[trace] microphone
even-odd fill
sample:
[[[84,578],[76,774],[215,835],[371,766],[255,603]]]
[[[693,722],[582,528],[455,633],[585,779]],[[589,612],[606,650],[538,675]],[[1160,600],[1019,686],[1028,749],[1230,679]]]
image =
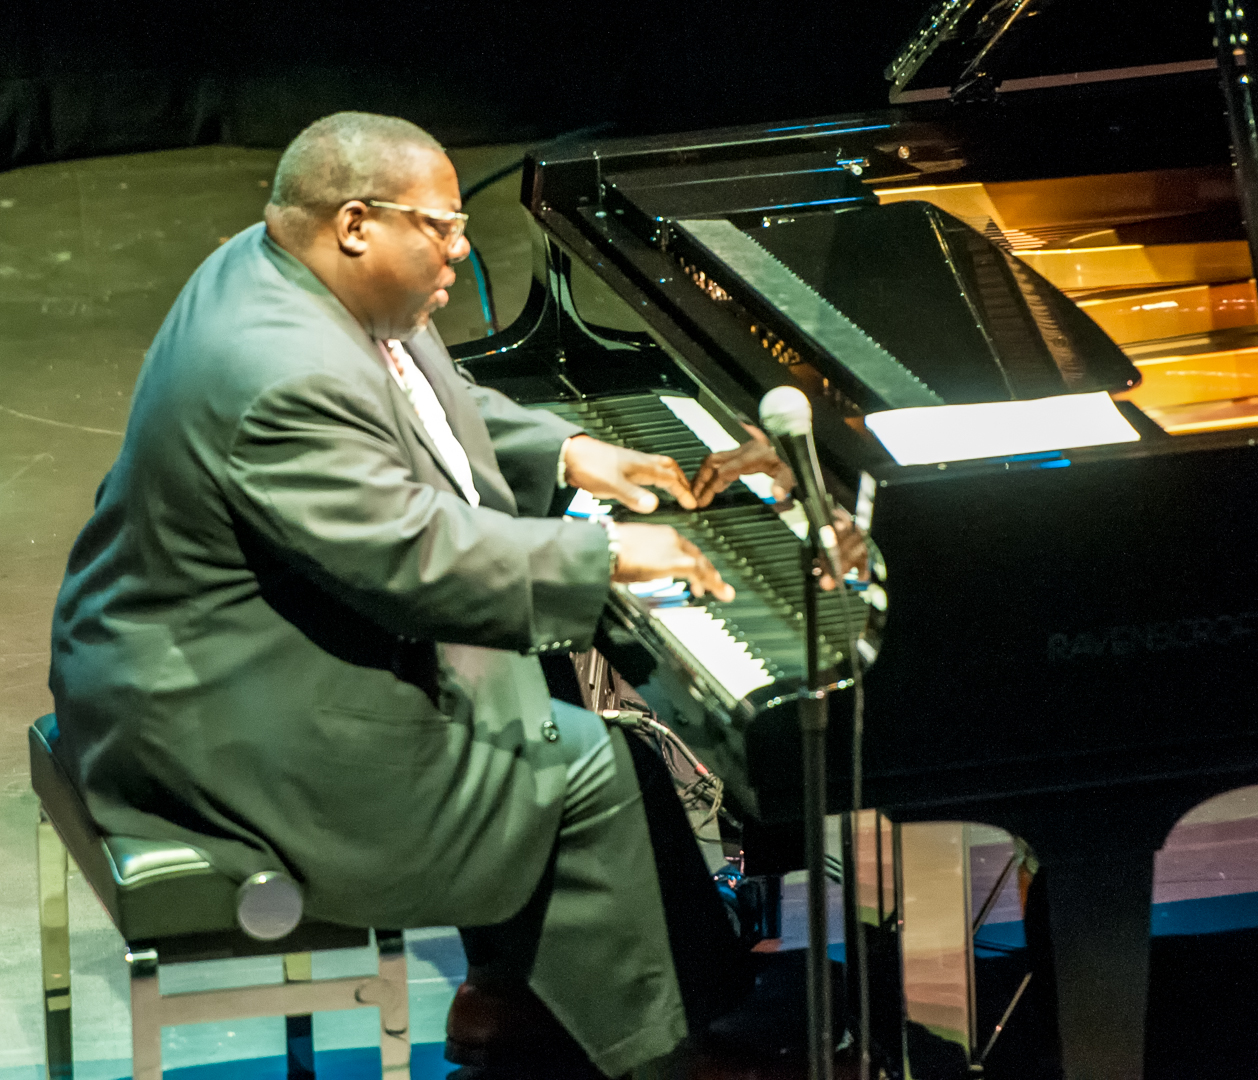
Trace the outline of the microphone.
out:
[[[797,388],[785,385],[771,389],[762,399],[759,408],[761,424],[772,438],[795,475],[797,488],[802,495],[801,503],[812,535],[818,545],[827,570],[837,584],[842,583],[841,560],[833,524],[833,511],[829,497],[825,490],[812,432],[812,411],[807,396]]]

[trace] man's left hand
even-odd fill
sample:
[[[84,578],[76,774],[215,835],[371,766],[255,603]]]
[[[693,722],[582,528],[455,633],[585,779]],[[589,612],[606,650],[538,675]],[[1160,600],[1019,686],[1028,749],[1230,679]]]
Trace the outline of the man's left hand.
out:
[[[703,462],[691,483],[691,489],[699,508],[710,504],[715,496],[729,487],[741,476],[758,473],[768,474],[773,480],[773,496],[779,501],[785,500],[796,484],[791,468],[780,460],[767,436],[757,428],[749,424],[742,424],[751,438],[736,449],[712,453]]]
[[[644,453],[597,440],[589,436],[580,435],[570,438],[565,453],[565,479],[569,486],[585,489],[597,498],[614,499],[637,513],[650,513],[658,507],[658,497],[645,487],[654,487],[670,493],[684,509],[694,509],[696,504],[690,485],[679,465],[671,457]]]
[[[839,572],[845,575],[854,569],[857,573],[858,580],[868,582],[870,577],[869,552],[863,536],[848,512],[841,507],[836,507],[833,517],[833,526],[836,537],[840,563]],[[838,584],[830,574],[824,573],[820,582],[822,589],[828,591],[836,588]]]
[[[795,477],[789,466],[779,458],[767,436],[756,427],[746,423],[742,425],[752,438],[734,450],[712,453],[704,461],[690,484],[698,507],[708,506],[716,495],[725,490],[741,476],[757,473],[768,474],[773,480],[773,496],[781,503],[795,487]],[[855,569],[861,581],[869,580],[869,554],[864,538],[846,510],[836,506],[832,525],[838,542],[839,570],[843,575]],[[822,589],[828,591],[835,589],[838,583],[829,573],[822,575],[820,582]]]

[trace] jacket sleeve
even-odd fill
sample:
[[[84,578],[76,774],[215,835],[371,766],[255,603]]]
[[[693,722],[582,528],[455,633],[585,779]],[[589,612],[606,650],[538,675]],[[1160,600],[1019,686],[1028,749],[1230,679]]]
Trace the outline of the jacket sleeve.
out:
[[[412,465],[393,438],[380,406],[330,375],[306,376],[268,387],[253,401],[236,426],[222,483],[234,515],[322,588],[392,632],[408,637],[530,652],[588,648],[607,594],[609,566],[605,533],[596,526],[560,519],[512,516],[490,509],[473,507],[448,491],[414,480]],[[538,468],[551,453],[550,487],[562,433],[557,427],[545,438],[532,436]],[[498,434],[511,445],[525,426],[507,419],[498,424]]]
[[[521,516],[545,516],[556,493],[559,455],[564,439],[584,433],[582,429],[543,409],[522,407],[496,390],[481,386],[469,380],[467,388],[488,428],[499,468],[515,496]]]

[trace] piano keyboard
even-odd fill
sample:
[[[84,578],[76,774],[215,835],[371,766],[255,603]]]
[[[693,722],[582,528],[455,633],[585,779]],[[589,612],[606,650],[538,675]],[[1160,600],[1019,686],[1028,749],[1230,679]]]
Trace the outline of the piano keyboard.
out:
[[[668,580],[615,587],[617,601],[638,631],[657,640],[646,643],[672,656],[705,695],[716,699],[726,713],[753,713],[773,699],[792,696],[803,684],[806,673],[802,548],[792,524],[795,514],[782,514],[749,488],[768,493],[768,477],[748,477],[752,484],[736,483],[711,506],[691,513],[664,499],[656,513],[642,517],[616,512],[617,519],[669,524],[703,551],[738,595],[729,603],[691,598],[685,583]],[[596,437],[647,452],[670,455],[691,476],[712,449],[726,449],[738,444],[696,400],[667,395],[639,394],[550,404],[545,407],[582,427]],[[820,596],[821,662],[824,667],[844,659],[850,634],[863,632],[870,613],[864,598],[881,603],[880,589],[869,594],[829,592]],[[588,498],[575,508],[584,515],[610,512],[611,508]]]

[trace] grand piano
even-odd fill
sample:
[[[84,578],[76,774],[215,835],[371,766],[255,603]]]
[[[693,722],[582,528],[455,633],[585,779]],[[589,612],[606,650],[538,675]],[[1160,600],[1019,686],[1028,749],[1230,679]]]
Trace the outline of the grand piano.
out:
[[[452,349],[478,380],[578,421],[599,436],[675,457],[689,471],[711,450],[735,445],[767,389],[788,383],[808,394],[830,492],[868,527],[886,570],[868,589],[825,596],[820,617],[824,658],[838,674],[862,664],[865,693],[864,802],[892,822],[973,821],[1004,828],[1029,843],[1046,874],[1063,1066],[1068,1080],[1125,1080],[1142,1076],[1153,856],[1178,818],[1206,798],[1258,780],[1258,457],[1258,320],[1252,276],[1254,151],[1245,14],[1228,0],[1200,6],[1200,38],[1144,41],[1148,54],[1054,69],[1040,50],[1027,76],[1015,61],[1041,30],[1087,19],[1086,4],[944,0],[888,69],[893,105],[883,112],[678,135],[557,145],[526,160],[521,196],[536,225],[534,284],[522,315],[502,333]],[[797,695],[804,673],[798,524],[751,479],[697,513],[664,504],[656,515],[696,541],[739,592],[730,605],[693,601],[682,589],[620,590],[607,610],[597,649],[725,782],[728,811],[740,821],[749,873],[779,873],[802,866]],[[863,422],[883,410],[1108,391],[1141,437],[1118,445],[945,464],[897,465]],[[851,693],[831,695],[830,811],[851,806]],[[908,1073],[900,1047],[884,1035],[878,1063],[892,1076]]]

